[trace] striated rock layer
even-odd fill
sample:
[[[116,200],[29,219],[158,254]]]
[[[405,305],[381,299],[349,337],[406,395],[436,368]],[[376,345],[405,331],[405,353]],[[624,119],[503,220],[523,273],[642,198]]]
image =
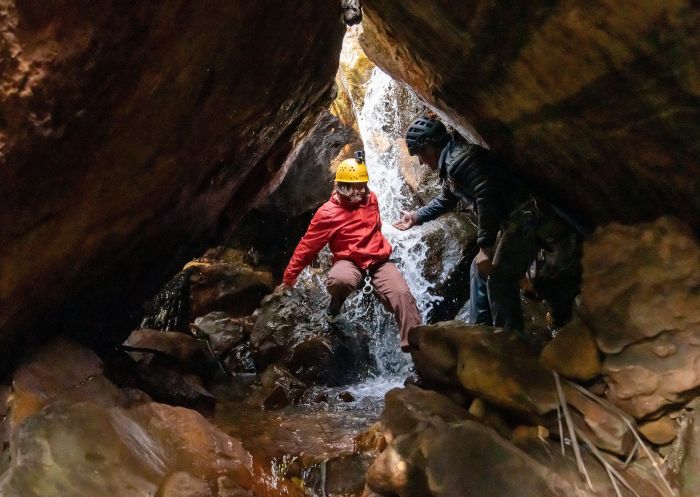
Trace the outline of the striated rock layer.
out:
[[[617,220],[631,223],[670,212],[700,230],[700,198],[697,194],[700,171],[700,58],[700,13],[695,3],[686,0],[638,2],[630,1],[545,1],[506,3],[477,1],[407,2],[399,0],[363,0],[364,17],[362,45],[370,59],[393,76],[411,85],[423,99],[464,130],[475,128],[484,140],[513,164],[514,172],[532,178],[564,207],[595,223]]]
[[[263,5],[243,2],[191,3],[170,0],[154,3],[93,2],[83,5],[7,0],[0,1],[0,175],[0,343],[4,351],[11,337],[51,307],[101,279],[101,287],[119,288],[115,300],[139,302],[144,296],[133,294],[134,281],[150,293],[166,274],[194,253],[193,242],[215,231],[222,212],[227,212],[225,224],[235,225],[255,198],[267,195],[293,145],[329,103],[344,29],[339,1],[300,4],[278,1]]]

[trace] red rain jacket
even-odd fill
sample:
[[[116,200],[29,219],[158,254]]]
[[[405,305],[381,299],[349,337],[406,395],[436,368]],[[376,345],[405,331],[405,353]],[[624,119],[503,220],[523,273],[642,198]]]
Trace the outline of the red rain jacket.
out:
[[[300,272],[311,263],[318,252],[328,243],[333,256],[333,262],[340,260],[350,260],[363,270],[375,263],[385,261],[389,258],[392,250],[391,246],[381,233],[381,222],[377,198],[371,191],[365,201],[356,207],[350,207],[342,203],[334,191],[330,199],[317,210],[305,234],[297,246],[285,270],[283,278],[284,283],[293,285]]]

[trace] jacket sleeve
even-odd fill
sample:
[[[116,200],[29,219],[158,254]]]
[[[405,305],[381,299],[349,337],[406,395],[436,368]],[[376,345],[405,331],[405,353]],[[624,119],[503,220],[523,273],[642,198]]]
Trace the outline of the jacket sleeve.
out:
[[[329,214],[322,208],[315,213],[306,232],[298,244],[285,270],[283,277],[283,282],[290,285],[294,284],[300,272],[313,261],[314,258],[330,239],[332,232],[332,224]]]
[[[498,202],[493,178],[490,172],[490,168],[497,167],[493,160],[492,153],[486,149],[479,147],[476,151],[464,160],[452,172],[453,180],[473,195],[477,211],[478,228],[477,237],[477,245],[481,248],[489,248],[494,246],[499,229]]]
[[[450,190],[447,182],[443,182],[442,191],[427,204],[419,209],[417,211],[417,224],[422,224],[428,221],[431,221],[448,212],[454,210],[458,202],[458,199]]]

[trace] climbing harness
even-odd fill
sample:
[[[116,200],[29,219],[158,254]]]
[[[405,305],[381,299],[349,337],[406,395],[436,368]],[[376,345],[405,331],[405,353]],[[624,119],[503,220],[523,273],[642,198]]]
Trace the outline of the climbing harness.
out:
[[[364,285],[361,291],[365,295],[370,295],[374,290],[374,288],[372,284],[372,279],[368,271],[364,278]]]

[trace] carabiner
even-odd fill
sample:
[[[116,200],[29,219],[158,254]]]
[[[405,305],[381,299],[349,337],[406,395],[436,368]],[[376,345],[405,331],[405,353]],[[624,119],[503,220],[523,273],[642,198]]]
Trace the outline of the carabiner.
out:
[[[367,275],[364,279],[365,284],[363,288],[362,289],[362,293],[366,295],[368,295],[372,293],[374,289],[373,285],[372,284],[371,276]]]

